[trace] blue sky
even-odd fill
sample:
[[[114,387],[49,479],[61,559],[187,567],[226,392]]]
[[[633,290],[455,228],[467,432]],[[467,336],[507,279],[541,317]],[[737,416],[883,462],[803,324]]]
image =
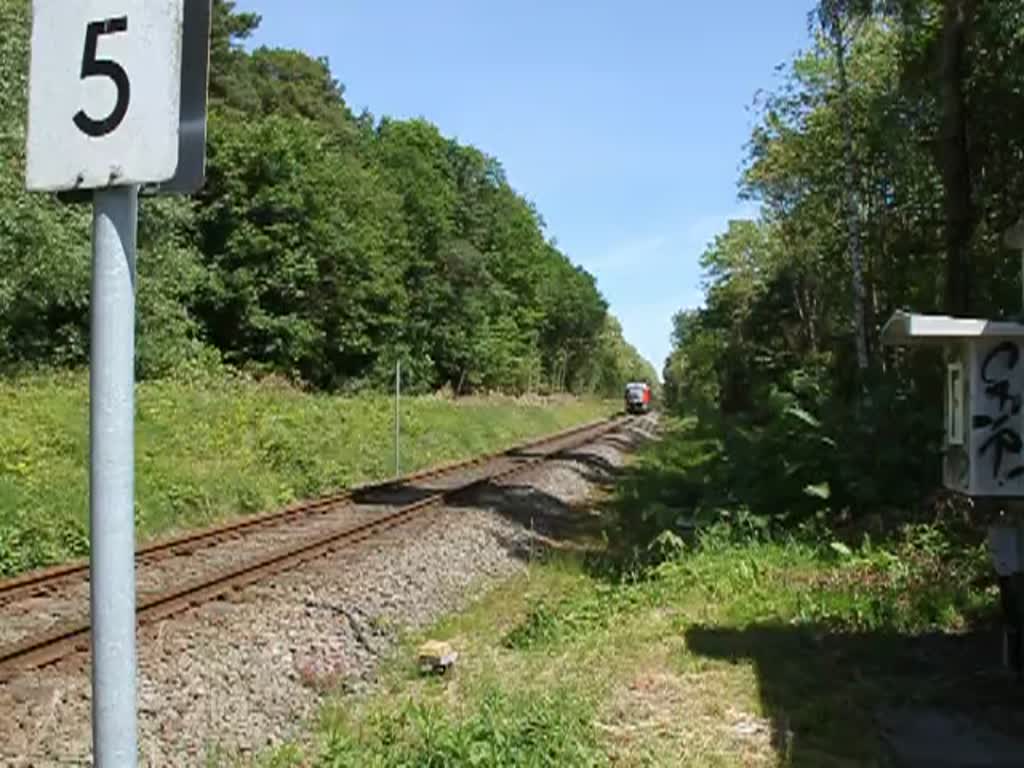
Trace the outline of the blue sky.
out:
[[[472,144],[502,161],[512,185],[537,205],[560,248],[595,275],[628,339],[660,370],[668,351],[672,313],[702,302],[699,255],[730,218],[753,215],[755,209],[738,201],[736,182],[754,117],[747,110],[756,91],[779,83],[774,69],[807,44],[806,15],[814,0],[721,0],[711,3],[665,0],[633,2],[566,0],[432,0],[418,3],[335,0],[239,0],[238,9],[258,12],[264,19],[251,44],[288,47],[327,57],[353,109],[367,108],[376,116],[425,117],[462,142]]]

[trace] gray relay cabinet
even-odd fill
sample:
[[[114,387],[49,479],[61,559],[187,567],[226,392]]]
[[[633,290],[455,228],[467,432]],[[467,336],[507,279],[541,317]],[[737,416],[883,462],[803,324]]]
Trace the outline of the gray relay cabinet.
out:
[[[973,497],[1024,498],[1024,340],[1024,325],[1013,322],[958,318],[897,312],[882,329],[882,342],[891,345],[942,345],[945,355],[945,388],[943,444],[943,482],[946,487]]]

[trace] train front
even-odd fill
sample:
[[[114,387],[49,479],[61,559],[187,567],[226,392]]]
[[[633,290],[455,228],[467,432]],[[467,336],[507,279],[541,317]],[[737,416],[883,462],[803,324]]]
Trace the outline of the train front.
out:
[[[627,412],[633,414],[646,412],[650,403],[647,386],[643,383],[638,383],[632,382],[627,385],[625,392],[625,408]]]

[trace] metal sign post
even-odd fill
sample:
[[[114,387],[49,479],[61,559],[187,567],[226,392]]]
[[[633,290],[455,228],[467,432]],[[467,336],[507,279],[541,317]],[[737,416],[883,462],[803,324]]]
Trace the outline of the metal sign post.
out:
[[[1004,666],[1014,666],[1019,679],[1024,677],[1024,505],[1018,502],[1007,505],[1007,517],[1011,518],[1001,527],[991,526],[989,530],[990,547],[997,565],[1004,608],[1004,636],[1003,659]],[[1003,241],[1005,246],[1020,251],[1022,303],[1020,319],[1024,323],[1024,216],[1004,232]],[[1000,558],[995,554],[999,546],[1011,549],[1010,553],[1002,552]],[[999,560],[1010,567],[999,568]]]
[[[401,380],[401,362],[399,359],[396,364],[395,391],[395,415],[394,419],[395,425],[395,478],[400,477],[400,402]]]
[[[90,343],[90,601],[92,660],[94,766],[101,768],[133,768],[137,764],[134,503],[134,380],[136,236],[139,186],[156,184],[156,191],[190,192],[202,185],[205,171],[205,131],[211,0],[33,0],[25,186],[30,190],[63,193],[72,201],[93,190],[93,232]]]
[[[135,318],[135,254],[138,190],[134,186],[96,191],[94,201],[91,323],[90,408],[90,585],[93,666],[93,732],[95,759],[98,766],[134,766],[136,758],[136,680],[134,534],[134,340]]]

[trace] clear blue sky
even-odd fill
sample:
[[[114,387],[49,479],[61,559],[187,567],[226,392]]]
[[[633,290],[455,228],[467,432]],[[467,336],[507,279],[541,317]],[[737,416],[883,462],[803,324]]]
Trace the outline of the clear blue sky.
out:
[[[638,2],[563,0],[385,2],[336,0],[239,0],[238,9],[259,12],[264,21],[251,44],[297,48],[328,59],[355,112],[367,107],[375,116],[426,117],[443,131],[500,159],[513,186],[536,204],[548,224],[548,233],[571,258],[593,273],[630,341],[660,370],[667,354],[672,313],[702,302],[699,257],[705,246],[733,218],[755,212],[738,201],[736,184],[753,118],[747,110],[756,91],[779,83],[774,68],[807,44],[806,16],[814,0],[721,0],[711,3],[665,0]]]

